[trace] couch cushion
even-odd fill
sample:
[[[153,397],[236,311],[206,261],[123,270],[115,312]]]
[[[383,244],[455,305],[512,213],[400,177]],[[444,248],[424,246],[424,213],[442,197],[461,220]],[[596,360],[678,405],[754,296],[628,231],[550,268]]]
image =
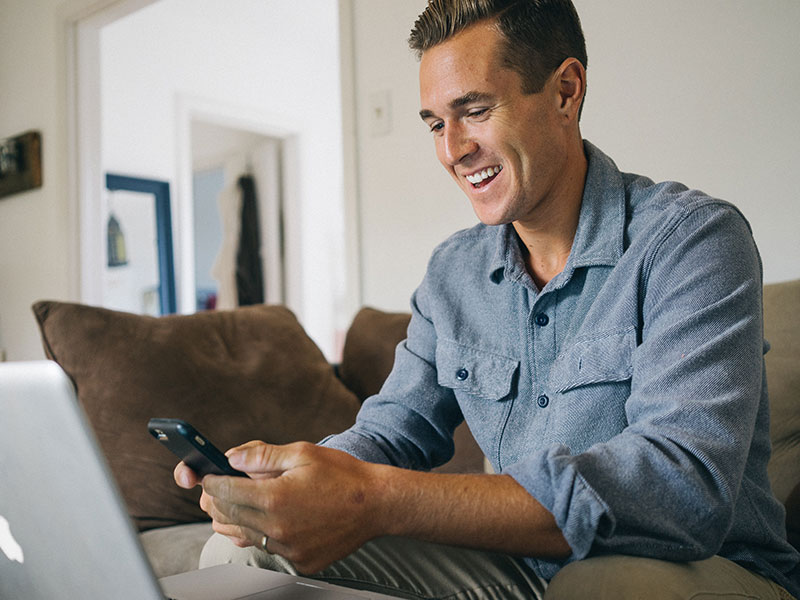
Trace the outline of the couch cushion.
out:
[[[774,493],[782,502],[786,501],[790,492],[800,481],[800,367],[800,280],[767,285],[764,288],[764,324],[765,336],[771,347],[765,356],[770,403],[771,435],[773,453],[768,469]]]
[[[176,459],[150,436],[145,426],[151,417],[181,418],[189,421],[223,450],[254,438],[278,444],[302,439],[313,441],[351,426],[359,405],[356,397],[339,382],[325,358],[289,310],[279,306],[260,305],[233,310],[154,318],[76,304],[47,301],[33,305],[48,357],[58,362],[72,379],[131,514],[140,530],[207,519],[197,504],[199,488],[188,492],[177,487],[171,478]]]
[[[404,340],[411,315],[407,313],[389,313],[365,306],[357,313],[346,335],[339,373],[342,380],[349,389],[355,392],[361,402],[370,396],[377,393],[393,367],[396,346],[400,341]]]

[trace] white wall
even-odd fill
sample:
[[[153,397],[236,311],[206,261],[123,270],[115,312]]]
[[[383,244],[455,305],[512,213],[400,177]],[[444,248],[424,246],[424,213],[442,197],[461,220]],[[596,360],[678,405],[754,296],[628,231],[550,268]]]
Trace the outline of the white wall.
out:
[[[669,0],[617,0],[599,3],[592,0],[574,0],[585,29],[589,56],[588,95],[583,118],[583,133],[613,157],[621,169],[644,174],[658,180],[673,179],[735,203],[749,220],[762,255],[766,282],[783,281],[800,277],[800,198],[795,181],[800,157],[800,119],[797,106],[800,93],[800,3],[795,0]]]
[[[475,223],[476,219],[468,202],[436,159],[430,134],[419,116],[418,64],[406,41],[414,21],[426,4],[426,0],[354,0],[355,70],[358,128],[359,181],[361,226],[363,303],[388,310],[408,311],[410,295],[422,279],[429,255],[435,246],[456,230]],[[371,94],[388,90],[391,100],[391,131],[385,135],[371,134],[369,100]]]
[[[800,73],[796,61],[800,53],[800,3],[795,0],[669,0],[574,0],[586,33],[589,60],[587,100],[582,121],[583,135],[613,157],[621,169],[660,179],[675,179],[737,204],[751,222],[765,267],[765,281],[774,282],[800,277],[800,209],[792,167],[800,163],[800,121],[796,109],[800,88]],[[355,0],[356,72],[358,106],[364,303],[406,311],[410,294],[422,276],[430,250],[449,233],[476,221],[467,202],[435,159],[429,134],[419,119],[417,64],[404,42],[425,0]],[[377,137],[369,134],[368,96],[379,90],[391,90],[393,125],[391,134]]]
[[[584,115],[584,134],[616,159],[621,168],[663,178],[673,178],[736,202],[750,219],[762,251],[767,282],[800,277],[800,229],[791,167],[800,163],[800,122],[795,109],[800,91],[800,71],[793,62],[800,53],[800,3],[795,0],[670,0],[575,0],[589,41],[589,94]],[[384,308],[406,310],[410,294],[421,278],[431,248],[452,231],[475,221],[470,208],[434,158],[432,143],[418,117],[417,66],[404,41],[425,0],[353,0],[356,87],[364,301]],[[63,40],[59,29],[58,0],[3,0],[0,39],[0,137],[35,128],[44,132],[44,188],[0,200],[0,338],[12,360],[42,356],[29,305],[38,298],[75,299],[72,253],[66,222],[76,217],[68,213]],[[385,89],[391,90],[393,129],[388,136],[374,137],[366,133],[368,94]],[[337,148],[319,149],[336,156]]]
[[[42,131],[43,188],[0,199],[0,346],[6,347],[8,360],[43,357],[42,347],[30,306],[36,300],[45,298],[74,299],[77,289],[71,282],[75,277],[70,263],[71,251],[67,223],[75,216],[69,214],[65,191],[67,187],[64,67],[63,38],[58,26],[57,7],[59,0],[3,0],[0,12],[0,137],[8,137],[30,129]]]
[[[339,68],[338,6],[336,0],[305,0],[296,3],[279,0],[238,0],[234,5],[216,0],[162,0],[104,28],[101,37],[102,93],[102,136],[103,170],[171,181],[172,185],[178,275],[188,272],[182,264],[191,260],[180,237],[191,232],[191,200],[180,197],[178,153],[178,106],[186,99],[201,98],[205,103],[262,115],[268,126],[289,131],[297,140],[298,206],[286,207],[298,222],[287,240],[289,303],[311,336],[329,357],[334,354],[336,310],[341,304],[344,256],[342,131]],[[186,310],[194,310],[193,298],[186,292]]]

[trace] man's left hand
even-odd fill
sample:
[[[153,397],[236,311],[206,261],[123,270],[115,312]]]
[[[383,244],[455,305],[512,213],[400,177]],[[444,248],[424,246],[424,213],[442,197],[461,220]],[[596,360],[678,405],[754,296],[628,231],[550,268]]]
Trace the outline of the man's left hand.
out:
[[[371,539],[382,534],[375,507],[381,488],[374,474],[375,466],[356,459],[345,453],[303,442],[280,446],[271,445],[260,442],[250,442],[226,452],[232,466],[250,475],[251,479],[208,475],[202,480],[203,490],[200,505],[212,518],[214,530],[229,537],[239,546],[260,545],[264,535],[268,536],[267,550],[289,559],[301,573],[313,573],[350,554]]]

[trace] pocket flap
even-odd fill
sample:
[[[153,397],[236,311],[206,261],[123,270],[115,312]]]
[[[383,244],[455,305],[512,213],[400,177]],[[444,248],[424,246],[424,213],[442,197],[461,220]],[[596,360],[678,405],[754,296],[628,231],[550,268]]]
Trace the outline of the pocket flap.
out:
[[[508,396],[511,390],[514,375],[519,365],[519,361],[494,353],[446,340],[441,340],[437,343],[436,354],[437,378],[440,385],[489,400],[498,400]]]
[[[563,392],[578,387],[595,383],[623,381],[632,377],[632,364],[633,352],[636,346],[636,333],[634,329],[621,332],[613,332],[603,336],[576,342],[560,354],[551,373],[551,384],[556,392]]]

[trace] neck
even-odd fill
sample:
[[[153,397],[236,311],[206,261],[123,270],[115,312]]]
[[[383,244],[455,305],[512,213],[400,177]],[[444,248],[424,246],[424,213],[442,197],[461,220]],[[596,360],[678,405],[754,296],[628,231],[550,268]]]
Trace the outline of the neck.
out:
[[[580,152],[566,163],[570,165],[560,181],[562,185],[557,193],[550,194],[547,200],[541,204],[541,210],[537,213],[535,221],[515,221],[513,225],[526,251],[526,265],[530,275],[540,290],[554,277],[564,269],[571,250],[578,223],[588,164],[581,143]]]

